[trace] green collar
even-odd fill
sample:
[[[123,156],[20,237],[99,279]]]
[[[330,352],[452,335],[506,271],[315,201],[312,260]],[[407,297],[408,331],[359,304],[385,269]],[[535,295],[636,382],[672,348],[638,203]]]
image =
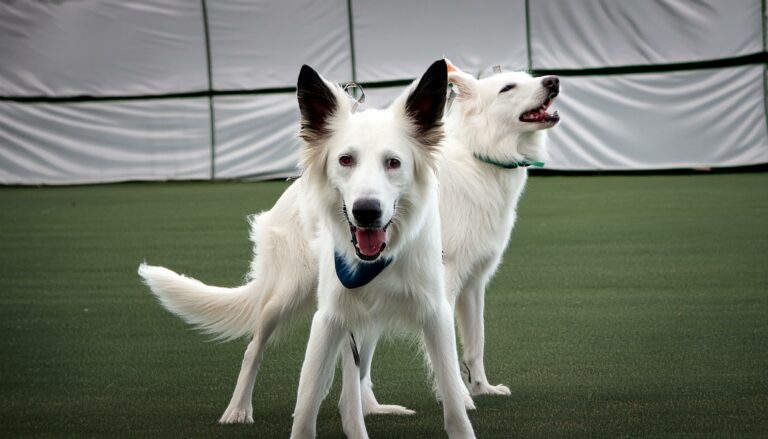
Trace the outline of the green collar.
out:
[[[524,160],[523,161],[507,162],[500,162],[490,158],[484,155],[473,153],[473,156],[478,160],[485,163],[493,165],[500,168],[507,169],[514,169],[520,167],[524,167],[533,166],[540,167],[545,166],[543,162],[528,161]]]

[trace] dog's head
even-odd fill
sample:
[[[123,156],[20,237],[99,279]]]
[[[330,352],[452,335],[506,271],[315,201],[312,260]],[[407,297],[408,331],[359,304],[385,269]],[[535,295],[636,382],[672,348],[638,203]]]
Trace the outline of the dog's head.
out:
[[[339,87],[326,81],[308,66],[303,66],[297,84],[301,121],[300,137],[304,140],[302,155],[305,182],[313,192],[317,209],[326,211],[325,219],[333,232],[336,245],[346,246],[336,250],[364,261],[374,261],[386,254],[393,257],[405,238],[404,231],[411,229],[409,222],[418,221],[421,202],[434,190],[436,157],[443,134],[442,119],[447,87],[447,67],[443,60],[437,62],[387,109],[352,113],[350,99]]]
[[[544,137],[542,131],[555,126],[561,119],[556,111],[551,113],[547,111],[560,92],[560,82],[557,76],[534,77],[524,72],[504,72],[479,80],[464,72],[449,63],[449,82],[453,84],[456,95],[452,117],[459,117],[457,125],[461,135],[469,137],[463,140],[468,144],[485,150],[476,151],[511,160],[542,160],[546,154],[543,149]]]

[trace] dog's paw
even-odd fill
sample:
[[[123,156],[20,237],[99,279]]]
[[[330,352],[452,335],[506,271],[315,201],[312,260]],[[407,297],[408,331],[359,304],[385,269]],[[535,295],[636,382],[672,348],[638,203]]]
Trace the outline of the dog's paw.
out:
[[[219,420],[219,424],[236,424],[253,423],[252,410],[239,408],[227,408],[227,409]]]
[[[469,390],[472,395],[494,395],[509,396],[511,393],[510,389],[506,386],[501,384],[497,385],[491,385],[487,383],[473,383]]]
[[[365,405],[364,410],[364,415],[389,415],[408,416],[413,415],[416,413],[415,411],[402,406],[396,405],[376,404],[374,405]]]
[[[468,393],[463,394],[464,405],[466,410],[474,410],[477,408],[476,407],[472,398]]]

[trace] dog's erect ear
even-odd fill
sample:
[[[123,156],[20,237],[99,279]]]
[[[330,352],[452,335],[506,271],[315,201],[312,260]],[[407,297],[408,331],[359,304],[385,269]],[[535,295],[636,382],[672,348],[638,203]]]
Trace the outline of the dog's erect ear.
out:
[[[405,102],[405,112],[416,128],[415,136],[418,141],[426,146],[436,146],[442,139],[442,121],[447,91],[447,66],[445,60],[440,60],[433,63],[423,75],[416,86],[409,94]]]
[[[339,100],[331,87],[313,68],[303,64],[297,82],[297,95],[301,116],[301,124],[300,137],[310,144],[318,141],[329,134],[329,120],[339,109]]]
[[[447,67],[447,71],[449,74],[456,71],[462,71],[456,67],[448,58],[444,58],[444,59],[446,62]]]
[[[471,99],[476,96],[477,79],[450,64],[450,70],[448,74],[448,82],[453,85],[456,92],[457,99],[466,100]]]

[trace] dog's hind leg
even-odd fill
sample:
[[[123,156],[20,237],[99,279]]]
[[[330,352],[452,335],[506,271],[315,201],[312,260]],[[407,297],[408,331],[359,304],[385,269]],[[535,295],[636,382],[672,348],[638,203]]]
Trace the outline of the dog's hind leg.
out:
[[[252,324],[253,337],[244,355],[236,386],[229,404],[219,421],[221,423],[253,423],[252,398],[255,381],[266,346],[278,327],[287,325],[299,315],[303,315],[313,302],[317,272],[313,269],[315,262],[301,233],[299,220],[284,220],[276,226],[273,222],[278,221],[272,216],[258,216],[252,220],[252,238],[259,253],[254,256],[251,268],[251,282],[260,293],[259,300],[250,313],[249,320]],[[276,261],[283,261],[283,266],[275,265]],[[280,212],[280,208],[276,205],[275,210]]]
[[[360,378],[361,384],[360,388],[361,392],[363,412],[365,415],[376,414],[412,415],[416,412],[400,405],[394,405],[380,404],[377,400],[372,390],[371,367],[372,358],[380,335],[379,333],[369,333],[361,336],[358,344],[360,357]]]
[[[281,323],[288,323],[294,315],[294,311],[280,312],[289,308],[274,302],[275,298],[279,299],[287,296],[273,295],[271,301],[260,307],[260,312],[257,319],[258,327],[254,332],[253,337],[246,350],[232,397],[219,422],[225,424],[253,423],[253,407],[252,403],[253,389],[266,346],[275,331]]]
[[[456,305],[458,324],[463,346],[463,368],[467,387],[472,395],[486,394],[497,395],[511,395],[508,387],[502,384],[496,385],[489,384],[485,371],[483,359],[484,351],[484,298],[486,282],[484,280],[472,279],[466,285],[464,289],[458,297]]]
[[[223,424],[238,423],[253,423],[252,398],[254,385],[267,343],[283,318],[291,318],[281,316],[278,306],[269,303],[260,309],[260,314],[258,319],[259,325],[245,352],[235,389],[229,404],[219,421]]]
[[[246,349],[234,392],[227,408],[219,420],[219,423],[225,424],[234,423],[253,423],[252,410],[252,394],[253,388],[263,354],[263,346],[256,336],[249,343]]]

